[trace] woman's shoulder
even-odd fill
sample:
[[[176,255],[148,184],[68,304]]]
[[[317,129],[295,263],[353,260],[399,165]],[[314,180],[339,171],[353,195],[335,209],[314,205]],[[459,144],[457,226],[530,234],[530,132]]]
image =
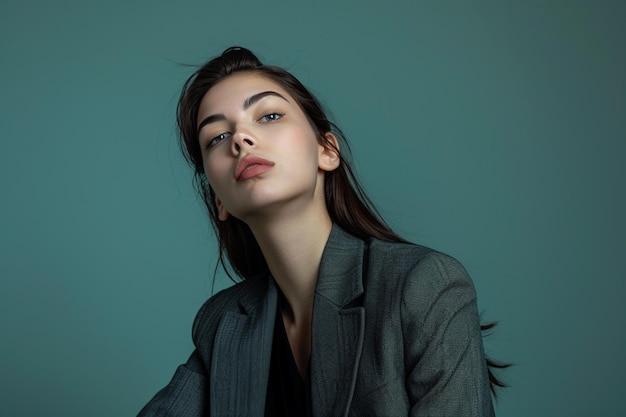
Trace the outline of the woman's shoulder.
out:
[[[470,292],[474,292],[473,284],[465,267],[454,257],[426,246],[410,243],[387,242],[374,239],[369,244],[369,265],[370,273],[387,281],[393,276],[403,286],[405,291],[411,292],[428,293],[437,292],[452,285],[459,285],[467,288]]]
[[[446,270],[457,271],[465,271],[462,265],[457,259],[450,255],[432,248],[422,245],[409,242],[389,242],[376,239],[371,239],[369,246],[369,254],[375,261],[382,262],[393,265],[397,268],[409,270],[419,266],[437,266]]]
[[[476,292],[471,278],[464,266],[455,258],[447,254],[424,246],[407,243],[391,243],[372,240],[370,247],[368,272],[366,277],[368,290],[377,295],[371,299],[379,307],[379,300],[396,300],[395,306],[400,309],[401,320],[407,327],[406,331],[410,333],[423,326],[426,319],[439,323],[447,323],[459,312],[471,306],[472,310],[467,317],[467,322],[478,322],[475,316]]]

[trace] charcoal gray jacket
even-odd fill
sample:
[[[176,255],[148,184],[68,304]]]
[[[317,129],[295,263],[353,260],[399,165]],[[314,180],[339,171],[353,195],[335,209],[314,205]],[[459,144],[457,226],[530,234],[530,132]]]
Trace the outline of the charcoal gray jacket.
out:
[[[494,416],[473,284],[464,268],[453,258],[422,246],[359,239],[334,226],[323,253],[314,300],[312,328],[311,379],[314,416],[455,416]],[[186,363],[178,368],[170,382],[139,413],[140,417],[166,416],[177,417],[228,416],[263,417],[277,304],[277,287],[270,275],[246,280],[218,293],[207,301],[196,316],[192,332],[195,349]]]

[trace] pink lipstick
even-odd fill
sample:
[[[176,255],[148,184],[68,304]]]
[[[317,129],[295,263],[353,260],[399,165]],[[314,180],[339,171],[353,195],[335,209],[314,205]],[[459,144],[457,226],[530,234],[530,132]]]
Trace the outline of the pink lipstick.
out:
[[[240,160],[236,167],[235,172],[235,177],[236,181],[244,181],[262,174],[270,170],[275,164],[272,162],[262,158],[254,156],[249,155]]]

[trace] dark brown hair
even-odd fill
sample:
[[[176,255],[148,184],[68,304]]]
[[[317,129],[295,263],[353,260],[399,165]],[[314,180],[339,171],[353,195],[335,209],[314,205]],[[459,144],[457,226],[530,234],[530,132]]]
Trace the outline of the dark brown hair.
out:
[[[317,137],[319,143],[335,149],[340,157],[339,168],[325,173],[324,189],[326,204],[331,220],[352,235],[364,239],[373,238],[390,242],[407,242],[390,229],[373,206],[361,187],[351,166],[349,145],[340,129],[328,119],[318,99],[291,74],[282,68],[265,65],[249,50],[239,47],[230,47],[219,56],[209,61],[189,77],[182,90],[177,109],[177,121],[180,131],[181,147],[183,154],[194,170],[194,183],[207,209],[219,243],[219,264],[231,276],[224,258],[228,259],[230,266],[239,277],[246,279],[267,271],[268,267],[250,228],[242,221],[230,215],[226,221],[219,221],[214,192],[205,174],[201,150],[198,139],[197,120],[200,103],[207,92],[219,82],[236,73],[246,72],[258,74],[280,85],[293,97],[305,114]],[[492,372],[492,368],[502,368],[508,366],[487,359],[492,393],[496,386],[505,386]],[[339,141],[339,150],[324,135],[331,131]],[[494,327],[493,323],[481,326],[482,331]]]
[[[264,65],[251,51],[240,47],[231,47],[224,51],[222,55],[209,61],[191,76],[184,85],[177,108],[177,120],[181,135],[181,149],[194,170],[194,182],[207,208],[218,239],[220,254],[219,263],[226,269],[224,257],[228,258],[230,265],[238,276],[244,279],[249,278],[267,270],[267,266],[260,249],[249,228],[244,222],[230,215],[226,222],[218,219],[214,192],[205,175],[202,156],[198,138],[197,123],[198,111],[202,98],[212,87],[232,74],[246,72],[258,74],[280,85],[293,97],[307,117],[318,139],[319,143],[329,147],[336,147],[324,135],[331,131],[340,142],[338,152],[341,160],[338,168],[325,174],[325,199],[331,220],[349,233],[361,238],[374,237],[381,240],[395,242],[404,242],[383,221],[363,191],[357,180],[349,160],[350,149],[344,135],[336,125],[329,121],[319,101],[292,75],[282,68]]]

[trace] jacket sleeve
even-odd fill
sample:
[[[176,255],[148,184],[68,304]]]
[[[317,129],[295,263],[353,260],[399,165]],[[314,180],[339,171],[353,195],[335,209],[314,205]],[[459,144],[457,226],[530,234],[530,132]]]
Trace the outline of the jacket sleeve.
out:
[[[474,286],[465,269],[454,259],[439,253],[431,253],[422,258],[413,269],[405,284],[402,300],[402,322],[405,338],[405,367],[407,374],[406,386],[411,408],[410,415],[415,417],[436,416],[494,416],[487,369],[483,348]]]
[[[139,413],[137,417],[201,417],[205,415],[206,388],[207,379],[199,356],[195,350],[186,363],[178,367],[170,383],[156,394],[152,399]]]

